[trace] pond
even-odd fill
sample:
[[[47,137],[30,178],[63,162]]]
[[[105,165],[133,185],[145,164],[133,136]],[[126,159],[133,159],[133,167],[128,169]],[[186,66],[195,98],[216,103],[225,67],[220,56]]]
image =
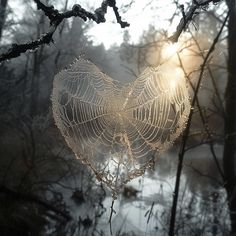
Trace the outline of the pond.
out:
[[[177,163],[177,151],[173,150],[161,155],[157,160],[155,171],[149,171],[142,177],[137,178],[128,183],[115,201],[110,226],[109,221],[111,210],[112,198],[109,192],[100,187],[100,183],[92,181],[91,176],[88,177],[85,182],[81,180],[79,175],[77,180],[72,181],[69,179],[62,186],[73,186],[76,181],[77,189],[84,189],[83,196],[79,201],[72,197],[73,192],[67,189],[55,187],[62,192],[66,204],[74,220],[65,226],[65,230],[68,235],[110,235],[110,229],[114,235],[168,235],[169,220],[175,182],[175,178]],[[217,168],[213,159],[208,145],[203,145],[200,147],[189,150],[186,154],[181,181],[176,224],[178,235],[225,235],[229,228],[229,218],[225,191],[221,183]],[[221,161],[222,145],[215,145],[215,149],[219,162]],[[86,186],[86,183],[91,185],[93,182],[93,186]],[[52,233],[53,228],[47,230]]]

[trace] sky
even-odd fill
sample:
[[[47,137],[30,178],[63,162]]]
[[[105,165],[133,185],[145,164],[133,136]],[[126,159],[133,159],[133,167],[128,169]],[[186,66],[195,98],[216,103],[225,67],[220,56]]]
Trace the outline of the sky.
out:
[[[134,1],[130,0],[117,0],[117,5],[120,10],[120,14],[123,20],[131,24],[127,29],[131,37],[131,42],[138,42],[144,30],[148,30],[150,24],[155,25],[156,29],[163,29],[168,30],[169,34],[175,30],[179,20],[179,18],[175,17],[171,25],[167,19],[171,18],[175,11],[176,7],[171,0],[161,0],[157,1],[149,0],[144,1],[138,0]],[[88,32],[88,36],[97,44],[103,43],[106,48],[108,48],[114,44],[118,46],[122,43],[123,39],[123,34],[125,29],[122,29],[119,24],[113,24],[116,22],[115,15],[110,7],[106,16],[107,22],[99,24],[93,23],[92,26]],[[15,14],[18,18],[22,17],[24,10],[22,2],[24,0],[9,0],[9,4],[12,8]],[[100,6],[102,0],[101,1],[95,0],[79,0],[80,4],[83,8],[88,9],[90,8],[95,9]],[[69,0],[69,8],[71,8],[74,3],[79,2],[75,0]],[[60,8],[66,0],[60,0],[57,7]],[[131,3],[133,4],[125,10],[124,6],[128,5]]]
[[[172,25],[165,19],[169,19],[173,15],[175,8],[170,2],[170,0],[162,1],[166,3],[159,9],[158,6],[160,1],[153,1],[153,4],[147,5],[148,1],[144,1],[136,0],[126,12],[120,13],[123,20],[131,24],[127,29],[131,37],[131,41],[137,42],[142,35],[143,31],[148,30],[150,24],[156,25],[157,29],[168,29],[171,33],[176,27],[177,23]],[[115,43],[119,45],[123,40],[123,34],[125,29],[121,29],[120,24],[114,24],[115,18],[113,11],[110,8],[106,17],[108,21],[104,24],[93,24],[94,26],[89,32],[89,33],[95,41],[103,42],[106,47],[108,47]],[[117,3],[123,3],[118,5],[121,10],[123,6],[130,2],[130,0],[124,0],[122,1],[117,1]],[[98,37],[98,35],[102,35],[102,37]]]

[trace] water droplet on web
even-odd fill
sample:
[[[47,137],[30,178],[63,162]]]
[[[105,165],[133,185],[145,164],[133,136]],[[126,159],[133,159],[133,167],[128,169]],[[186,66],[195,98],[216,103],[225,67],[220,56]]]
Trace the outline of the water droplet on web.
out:
[[[115,197],[125,183],[134,178],[143,175],[146,169],[153,169],[155,165],[155,161],[153,156],[155,151],[161,152],[167,149],[180,134],[185,126],[190,109],[190,105],[189,100],[185,97],[189,97],[187,88],[184,80],[173,81],[174,77],[170,75],[168,70],[162,65],[156,68],[149,67],[133,82],[122,87],[119,83],[100,71],[100,69],[91,62],[80,57],[67,69],[62,71],[55,76],[52,96],[53,112],[56,123],[67,143],[79,159],[86,165],[93,170],[98,180],[104,182],[111,190]]]

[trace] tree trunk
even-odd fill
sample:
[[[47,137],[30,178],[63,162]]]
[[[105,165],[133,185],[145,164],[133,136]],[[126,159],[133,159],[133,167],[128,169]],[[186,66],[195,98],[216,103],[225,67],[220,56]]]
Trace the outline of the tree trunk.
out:
[[[42,59],[44,50],[44,46],[41,46],[39,49],[34,52],[33,59],[33,71],[31,81],[31,96],[30,113],[31,117],[33,117],[38,114],[39,108],[38,110],[39,96],[40,82],[39,84],[40,76],[40,68],[42,64]],[[45,16],[46,15],[42,14],[39,22],[40,22],[37,26],[37,37],[38,39],[43,32],[44,34],[43,26],[44,28],[45,20]]]
[[[38,106],[38,102],[39,84],[39,74],[40,68],[39,53],[36,51],[33,56],[33,71],[31,81],[31,97],[30,110],[30,114],[32,118],[37,114]]]
[[[227,0],[228,7],[229,11],[228,32],[228,78],[227,85],[225,93],[225,141],[224,146],[223,161],[225,176],[225,186],[227,193],[228,203],[230,212],[231,226],[231,234],[236,236],[236,173],[235,169],[236,149],[236,23],[236,0]]]
[[[1,40],[3,28],[5,21],[5,17],[7,2],[7,0],[0,0],[0,38]]]

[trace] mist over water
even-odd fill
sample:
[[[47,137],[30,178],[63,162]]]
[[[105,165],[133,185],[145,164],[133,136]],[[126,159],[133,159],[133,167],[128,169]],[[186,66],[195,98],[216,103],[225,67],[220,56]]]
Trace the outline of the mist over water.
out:
[[[110,226],[108,222],[111,215],[112,195],[105,185],[98,181],[93,173],[76,157],[63,138],[53,119],[52,102],[53,77],[61,71],[69,68],[76,59],[88,59],[104,73],[125,86],[123,93],[129,94],[129,87],[146,68],[160,68],[160,64],[166,63],[165,70],[169,75],[165,82],[169,84],[169,97],[182,77],[187,85],[188,93],[184,98],[191,102],[204,58],[221,26],[227,8],[223,3],[215,9],[212,3],[210,7],[220,20],[218,21],[207,11],[197,17],[197,31],[191,23],[188,29],[180,38],[178,44],[170,45],[167,41],[170,21],[157,20],[163,16],[173,16],[176,9],[177,18],[172,21],[177,22],[182,16],[180,9],[174,3],[168,14],[161,8],[157,8],[160,3],[148,5],[141,9],[144,15],[139,15],[141,3],[146,5],[146,1],[129,6],[122,2],[121,14],[123,19],[136,24],[126,30],[120,29],[120,25],[109,22],[114,20],[114,13],[109,11],[107,22],[94,27],[78,18],[71,18],[60,25],[53,36],[54,42],[29,51],[16,58],[0,64],[0,201],[0,235],[72,235],[91,236],[110,235]],[[193,117],[188,138],[181,177],[175,229],[176,235],[187,236],[191,235],[218,236],[228,235],[230,231],[230,212],[225,189],[225,182],[221,175],[223,167],[223,146],[226,139],[224,132],[225,89],[227,82],[227,48],[226,37],[229,33],[224,29],[221,40],[217,44],[206,67],[198,96],[198,104],[192,109]],[[146,170],[144,176],[134,179],[121,188],[113,207],[114,211],[111,218],[111,228],[114,236],[168,235],[178,161],[178,152],[183,140],[181,136],[172,143],[172,148],[163,153],[156,153],[154,170]],[[7,9],[7,15],[3,30],[0,53],[12,47],[12,43],[23,43],[36,39],[48,30],[49,22],[43,11],[37,11],[34,1],[20,1],[19,14],[14,11],[16,1],[10,1],[12,9]],[[152,109],[144,109],[141,113],[144,120],[151,113]],[[105,161],[108,156],[99,155],[95,162]],[[127,104],[127,98],[117,103],[121,108]],[[64,96],[60,102],[66,106],[68,97]],[[119,134],[115,137],[118,141],[127,137]],[[87,153],[92,154],[92,146],[88,145]],[[84,142],[74,148],[83,149]],[[78,119],[85,116],[84,112],[80,112]],[[112,101],[112,95],[107,94],[107,99]],[[160,112],[149,120],[160,117]],[[107,30],[114,29],[115,35]],[[141,88],[151,88],[143,84]],[[73,2],[69,1],[68,10]],[[143,20],[145,13],[149,17]],[[116,146],[114,150],[119,150],[120,146]],[[75,85],[71,91],[77,90]],[[103,32],[102,27],[108,27]],[[74,113],[68,112],[68,117]],[[50,1],[53,5],[57,1]],[[174,104],[179,102],[175,99]]]

